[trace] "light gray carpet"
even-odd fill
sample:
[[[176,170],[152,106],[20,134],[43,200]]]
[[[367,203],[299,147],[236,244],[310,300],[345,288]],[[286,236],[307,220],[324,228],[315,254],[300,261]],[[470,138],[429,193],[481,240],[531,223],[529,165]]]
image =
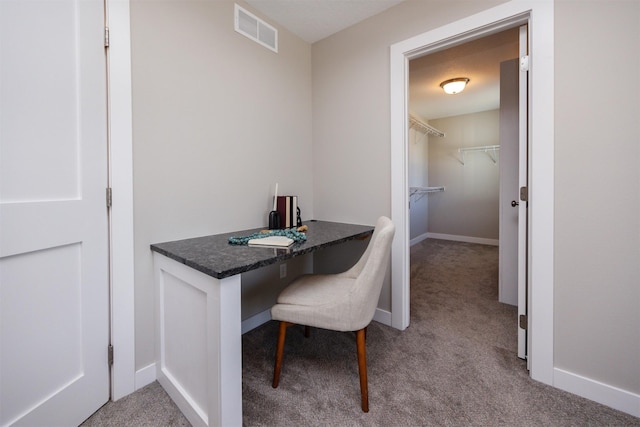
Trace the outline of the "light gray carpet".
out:
[[[375,322],[370,325],[367,339],[370,413],[361,412],[354,334],[313,329],[311,338],[305,339],[301,327],[289,328],[279,389],[271,388],[277,324],[270,322],[243,336],[243,421],[246,426],[594,426],[640,426],[640,419],[531,380],[526,370],[526,363],[516,357],[516,308],[497,302],[498,247],[429,239],[411,247],[411,326],[402,332]],[[86,422],[86,426],[180,426],[188,424],[160,387],[155,383],[128,397],[107,405]]]

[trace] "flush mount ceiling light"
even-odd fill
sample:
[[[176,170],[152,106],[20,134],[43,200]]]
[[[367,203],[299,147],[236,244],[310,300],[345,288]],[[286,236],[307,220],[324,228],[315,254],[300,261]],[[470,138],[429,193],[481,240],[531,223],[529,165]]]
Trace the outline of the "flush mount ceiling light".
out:
[[[440,85],[447,94],[455,94],[459,93],[464,90],[465,86],[471,79],[464,77],[458,77],[460,78],[455,78],[443,81]]]

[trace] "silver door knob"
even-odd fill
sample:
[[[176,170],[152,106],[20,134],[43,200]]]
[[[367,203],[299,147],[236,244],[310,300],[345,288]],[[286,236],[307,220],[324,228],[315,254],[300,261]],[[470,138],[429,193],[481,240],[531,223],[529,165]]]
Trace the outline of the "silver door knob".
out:
[[[514,199],[511,203],[511,206],[514,207],[518,206],[520,204],[516,201]]]

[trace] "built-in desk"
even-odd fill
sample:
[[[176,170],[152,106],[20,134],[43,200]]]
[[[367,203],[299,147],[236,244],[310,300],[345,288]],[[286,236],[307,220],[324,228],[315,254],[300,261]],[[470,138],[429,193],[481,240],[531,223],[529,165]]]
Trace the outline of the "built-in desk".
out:
[[[150,245],[153,252],[156,289],[156,355],[157,379],[188,419],[194,426],[205,425],[242,426],[242,359],[241,336],[241,273],[310,253],[319,249],[355,239],[369,237],[374,227],[322,221],[308,221],[307,241],[284,248],[269,248],[232,245],[227,242],[230,236],[246,236],[261,229],[253,229]]]

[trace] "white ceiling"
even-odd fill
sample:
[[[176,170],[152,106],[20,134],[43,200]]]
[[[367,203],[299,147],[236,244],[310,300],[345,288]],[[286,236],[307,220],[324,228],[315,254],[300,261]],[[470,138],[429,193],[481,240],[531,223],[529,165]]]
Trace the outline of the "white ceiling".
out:
[[[430,54],[410,61],[409,104],[409,111],[423,120],[428,120],[499,108],[499,68],[502,61],[518,57],[518,30],[514,28],[457,46]],[[405,0],[246,0],[248,4],[260,12],[267,19],[287,29],[309,43],[314,43],[398,4]],[[470,82],[464,91],[456,95],[446,95],[439,86],[440,82],[455,77],[469,77]]]
[[[500,63],[506,60],[518,58],[519,48],[518,28],[514,28],[411,60],[409,68],[409,111],[423,120],[427,120],[495,109],[499,108],[500,70]],[[440,86],[440,82],[457,77],[468,77],[470,81],[464,91],[455,95],[446,95]]]
[[[405,0],[246,0],[246,2],[269,18],[287,29],[309,43],[313,43],[377,14]]]

